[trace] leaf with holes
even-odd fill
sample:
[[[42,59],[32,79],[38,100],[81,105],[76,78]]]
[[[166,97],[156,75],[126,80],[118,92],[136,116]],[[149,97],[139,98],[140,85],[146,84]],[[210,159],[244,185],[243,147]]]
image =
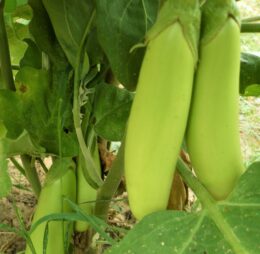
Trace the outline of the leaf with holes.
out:
[[[215,216],[210,216],[208,211],[209,207],[206,207],[202,210],[192,213],[172,211],[164,211],[155,213],[147,216],[136,225],[126,236],[122,241],[115,245],[105,253],[120,254],[141,254],[146,253],[175,254],[238,254],[242,253],[249,254],[255,254],[260,253],[260,187],[259,183],[260,175],[260,161],[251,165],[240,179],[235,189],[226,201],[219,202],[214,205],[217,210],[221,215],[220,223],[226,225],[220,229],[217,225]]]

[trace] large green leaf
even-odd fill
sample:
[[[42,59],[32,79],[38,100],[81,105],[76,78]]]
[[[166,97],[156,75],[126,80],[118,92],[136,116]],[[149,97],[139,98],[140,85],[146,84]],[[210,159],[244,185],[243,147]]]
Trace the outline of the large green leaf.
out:
[[[22,41],[18,39],[17,38],[13,32],[11,30],[7,29],[8,33],[9,44],[11,57],[11,61],[13,65],[18,65],[25,52],[26,48],[26,44]]]
[[[16,139],[11,139],[5,138],[3,139],[5,143],[6,147],[6,151],[7,157],[10,157],[18,155],[28,154],[38,156],[44,153],[45,153],[45,149],[42,147],[41,147],[35,143],[31,140],[30,136],[27,131],[25,131]]]
[[[17,4],[17,6],[27,4],[28,0],[16,0]]]
[[[104,62],[104,53],[99,43],[97,35],[97,31],[96,28],[93,28],[90,32],[88,36],[86,44],[86,48],[89,58],[90,66],[96,66],[96,65]]]
[[[13,12],[16,8],[17,4],[16,0],[7,0],[9,1],[5,1],[4,11],[8,13],[9,13]]]
[[[16,9],[18,7],[22,5],[25,5],[27,2],[27,0],[6,0],[5,2],[5,6],[4,11],[7,13],[13,13]]]
[[[246,53],[242,53],[241,58],[240,82],[240,92],[242,95],[251,96],[255,96],[259,95],[259,88],[257,88],[257,86],[259,87],[260,85],[260,56],[259,56],[252,54]],[[252,86],[250,85],[255,85],[254,89],[249,91],[247,91],[247,87]]]
[[[42,67],[42,54],[41,52],[35,43],[30,39],[26,39],[25,42],[26,42],[28,46],[23,57],[20,62],[20,67],[28,66],[31,67],[38,69],[41,69]]]
[[[28,32],[26,27],[21,25],[12,25],[12,28],[11,26],[7,26],[6,29],[8,37],[9,46],[10,52],[11,61],[13,65],[18,65],[25,52],[26,48],[26,43],[21,40],[28,36]],[[20,37],[17,35],[20,34]]]
[[[94,0],[81,1],[83,0],[61,0],[57,1],[49,0],[43,0],[44,5],[48,13],[50,18],[56,35],[58,40],[66,55],[70,63],[75,68],[77,63],[77,56],[80,46],[81,41],[86,30],[89,24],[92,14],[94,10]],[[84,64],[85,74],[88,69],[88,58],[85,54]]]
[[[111,248],[107,253],[120,254],[134,253],[137,254],[149,253],[172,254],[200,254],[204,253],[211,254],[255,254],[260,253],[260,187],[259,183],[260,175],[260,161],[250,166],[243,176],[240,179],[234,191],[226,201],[218,202],[212,207],[221,215],[216,219],[217,215],[212,215],[207,211],[212,208],[206,207],[202,210],[193,213],[170,211],[165,211],[156,213],[149,215],[139,222],[126,236],[123,240]],[[220,223],[223,229],[218,228]],[[230,246],[235,246],[236,250]]]
[[[25,127],[28,131],[34,138],[39,137],[42,130],[47,124],[48,119],[47,100],[47,92],[50,81],[50,78],[48,72],[43,70],[39,70],[29,67],[25,67],[20,69],[16,76],[17,92],[22,100],[23,106],[23,112],[25,123]]]
[[[24,53],[26,49],[26,44],[23,40],[30,37],[28,27],[28,25],[32,15],[32,11],[28,5],[23,5],[21,6],[17,1],[13,1],[13,9],[9,12],[5,12],[5,22],[9,45],[10,51],[11,61],[13,65],[18,65],[20,60],[23,56]],[[6,7],[10,8],[7,5],[12,3],[12,1],[6,1]]]
[[[29,26],[30,32],[40,50],[46,53],[49,57],[52,62],[58,65],[66,65],[66,60],[63,52],[57,40],[51,23],[48,14],[45,9],[42,3],[42,0],[28,0],[28,4],[29,4],[33,11],[33,17],[31,21]]]
[[[121,89],[114,86],[102,83],[96,87],[95,95],[94,108],[95,123],[94,127],[97,134],[105,139],[113,141],[120,141],[124,135],[126,124],[129,114],[133,98],[133,94],[125,89]]]
[[[155,21],[159,6],[159,1],[157,0],[152,1],[146,0],[141,1],[137,0],[129,1],[131,0],[96,0],[97,8],[97,29],[100,43],[104,50],[110,62],[113,71],[119,81],[127,88],[133,90],[136,85],[140,67],[144,53],[145,48],[140,48],[130,53],[130,49],[136,44],[142,41],[146,33]]]
[[[47,127],[43,131],[43,136],[41,140],[41,144],[45,147],[47,147],[56,154],[58,154],[60,147],[63,156],[71,157],[78,154],[78,143],[74,127],[72,112],[72,95],[73,97],[72,89],[73,89],[70,85],[70,69],[60,69],[59,66],[53,66],[52,70],[51,79],[51,84],[49,87],[47,104],[49,113],[49,118]]]
[[[24,128],[24,121],[22,113],[22,104],[19,98],[15,92],[7,90],[0,90],[0,121],[5,127],[7,131],[6,137],[13,139],[16,139],[22,132]]]
[[[75,156],[78,152],[78,146],[76,136],[74,132],[72,118],[72,109],[70,97],[71,93],[67,88],[69,83],[68,78],[69,72],[60,72],[57,70],[53,71],[52,75],[47,71],[35,69],[30,67],[22,67],[16,76],[17,92],[22,102],[23,110],[24,123],[25,128],[29,133],[34,143],[45,148],[47,153],[50,153],[58,155],[61,153],[62,156]]]

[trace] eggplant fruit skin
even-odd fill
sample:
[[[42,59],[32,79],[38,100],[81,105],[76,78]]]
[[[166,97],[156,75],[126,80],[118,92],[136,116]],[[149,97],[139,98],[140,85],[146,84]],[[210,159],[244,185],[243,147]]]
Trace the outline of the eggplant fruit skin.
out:
[[[169,26],[149,42],[146,51],[139,77],[136,93],[130,114],[127,128],[125,152],[125,171],[126,185],[131,209],[136,218],[140,219],[146,215],[159,210],[165,210],[167,207],[175,167],[185,131],[188,115],[191,97],[194,72],[194,57],[186,40],[181,25],[177,22]]]
[[[187,145],[193,167],[198,178],[216,200],[222,200],[226,198],[233,189],[238,179],[244,171],[244,167],[240,148],[239,127],[239,82],[240,60],[240,29],[238,24],[232,18],[228,18],[225,24],[214,38],[206,44],[201,45],[200,50],[200,57],[198,69],[196,74],[195,83],[187,132]]]
[[[63,196],[64,196],[75,202],[76,196],[76,179],[74,170],[70,169],[61,177],[54,182],[43,187],[41,191],[35,213],[33,219],[32,224],[41,218],[52,213],[71,212],[70,206],[63,200]],[[56,221],[49,222],[48,235],[48,240],[46,252],[47,254],[51,254],[56,253],[65,254],[64,245],[66,235],[68,230],[70,230],[68,227],[68,222]],[[45,221],[35,229],[30,236],[36,252],[36,254],[43,254],[43,242],[46,223]],[[27,246],[25,254],[30,254],[32,253],[28,245]]]

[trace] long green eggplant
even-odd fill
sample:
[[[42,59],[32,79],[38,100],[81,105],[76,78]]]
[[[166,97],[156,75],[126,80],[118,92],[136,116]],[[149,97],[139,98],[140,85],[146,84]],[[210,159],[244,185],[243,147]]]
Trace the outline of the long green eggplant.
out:
[[[157,22],[148,35],[148,43],[145,55],[140,72],[136,93],[129,118],[127,130],[125,152],[125,171],[126,185],[131,209],[136,218],[140,219],[147,214],[160,210],[166,209],[169,197],[175,167],[185,131],[191,98],[194,72],[196,61],[196,49],[197,51],[196,39],[198,36],[198,29],[200,14],[197,1],[170,0],[165,3],[161,11]],[[185,13],[185,18],[178,16],[180,12]],[[192,32],[186,29],[192,27]],[[186,24],[184,21],[186,17]]]
[[[69,168],[66,172],[61,178],[51,181],[44,186],[41,191],[36,210],[33,219],[32,224],[41,218],[47,215],[54,213],[70,212],[71,208],[63,200],[63,196],[64,196],[75,202],[76,196],[76,181],[74,169]],[[48,228],[48,239],[46,251],[46,254],[52,254],[56,253],[63,254],[67,253],[64,247],[65,245],[66,237],[70,236],[72,232],[72,227],[69,228],[68,222],[58,221],[50,221]],[[36,227],[36,229],[31,233],[30,237],[35,248],[36,254],[42,254],[44,249],[44,243],[43,245],[46,222],[44,222]],[[25,254],[32,254],[31,250],[28,245],[27,245]]]
[[[189,121],[187,132],[187,145],[193,167],[199,179],[213,196],[217,200],[225,199],[232,190],[241,174],[245,171],[241,155],[239,133],[239,120],[238,116],[239,110],[239,80],[240,58],[240,29],[235,1],[217,0],[208,0],[203,9],[203,31],[200,49],[200,56],[198,69],[197,71]]]

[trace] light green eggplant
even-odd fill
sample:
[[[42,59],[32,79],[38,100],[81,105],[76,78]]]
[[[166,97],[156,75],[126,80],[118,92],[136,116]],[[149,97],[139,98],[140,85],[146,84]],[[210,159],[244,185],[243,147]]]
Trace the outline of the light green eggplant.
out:
[[[136,93],[130,114],[127,130],[125,152],[125,171],[126,185],[129,197],[129,201],[131,209],[136,218],[140,219],[146,215],[153,212],[166,209],[168,201],[177,158],[179,154],[185,131],[191,99],[194,72],[196,63],[196,52],[197,48],[196,39],[198,36],[198,29],[200,14],[197,1],[167,1],[164,5],[157,22],[148,35],[148,42],[139,77]],[[185,13],[186,23],[190,13],[191,15],[187,25],[179,14],[181,11]],[[192,30],[188,29],[192,26]]]
[[[240,28],[234,1],[230,1],[218,0],[219,1],[208,0],[203,10],[203,17],[202,22],[204,22],[200,51],[199,65],[197,70],[187,133],[187,145],[193,167],[198,178],[212,195],[215,199],[220,200],[225,199],[233,189],[238,179],[245,170],[243,163],[240,146],[239,127],[239,82],[240,60]]]

